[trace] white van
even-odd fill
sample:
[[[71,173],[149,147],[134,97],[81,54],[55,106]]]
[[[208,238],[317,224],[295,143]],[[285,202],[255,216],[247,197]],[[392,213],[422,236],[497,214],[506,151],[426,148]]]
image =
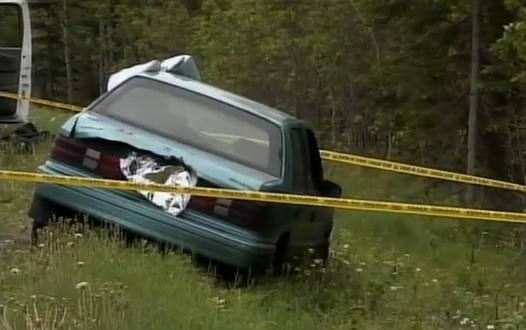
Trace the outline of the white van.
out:
[[[14,93],[26,97],[31,97],[32,52],[31,27],[30,15],[27,0],[0,0],[0,91]],[[0,97],[0,123],[25,123],[28,119],[29,104],[28,100],[14,100]]]

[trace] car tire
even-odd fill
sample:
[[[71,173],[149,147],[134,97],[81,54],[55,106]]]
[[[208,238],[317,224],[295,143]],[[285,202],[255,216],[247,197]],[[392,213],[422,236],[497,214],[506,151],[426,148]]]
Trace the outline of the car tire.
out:
[[[57,219],[62,217],[64,218],[71,217],[75,216],[75,212],[68,209],[45,198],[35,195],[33,198],[28,214],[28,215],[32,222],[31,227],[31,242],[33,245],[37,243],[38,239],[38,234],[39,230],[48,226]]]
[[[328,266],[330,253],[330,245],[329,243],[321,245],[315,248],[314,249],[313,253],[307,252],[297,253],[295,254],[291,251],[288,244],[279,245],[272,265],[272,272],[274,276],[286,276],[290,275],[298,269],[311,268],[312,266],[317,267],[322,267],[324,268]]]
[[[276,276],[280,276],[287,275],[290,271],[290,265],[286,262],[287,260],[288,247],[289,245],[290,232],[288,232],[281,235],[281,236],[276,244],[276,251],[273,258],[271,266],[272,271],[272,275]]]
[[[322,263],[323,267],[327,267],[329,262],[330,250],[330,244],[328,243],[320,248],[319,252],[320,258],[322,261]]]

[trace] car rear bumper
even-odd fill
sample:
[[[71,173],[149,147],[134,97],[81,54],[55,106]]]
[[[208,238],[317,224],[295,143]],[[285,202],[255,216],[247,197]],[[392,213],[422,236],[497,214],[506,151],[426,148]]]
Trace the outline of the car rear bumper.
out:
[[[47,184],[37,184],[29,215],[37,225],[46,225],[49,218],[49,211],[42,201],[49,201],[67,209],[85,213],[104,222],[117,225],[122,228],[155,240],[169,243],[195,253],[239,268],[260,267],[267,265],[271,262],[275,251],[275,244],[254,232],[235,226],[214,218],[191,210],[187,210],[177,217],[170,215],[151,204],[141,197],[138,193],[125,191]],[[39,167],[39,171],[48,174],[90,177],[88,173],[55,161],[49,161]]]

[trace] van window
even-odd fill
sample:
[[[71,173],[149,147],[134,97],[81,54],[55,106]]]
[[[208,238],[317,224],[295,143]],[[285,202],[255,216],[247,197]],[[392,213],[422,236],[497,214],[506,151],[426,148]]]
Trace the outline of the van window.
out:
[[[0,7],[0,48],[21,48],[23,43],[23,36],[22,15],[20,6],[13,4],[2,4]]]

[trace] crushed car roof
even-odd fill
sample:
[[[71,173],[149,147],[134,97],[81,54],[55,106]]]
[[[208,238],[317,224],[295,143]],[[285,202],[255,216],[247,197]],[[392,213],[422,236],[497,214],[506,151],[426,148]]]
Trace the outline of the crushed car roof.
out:
[[[205,83],[170,73],[160,71],[162,72],[142,72],[135,75],[157,80],[166,83],[186,89],[212,98],[239,108],[245,111],[265,118],[272,121],[279,123],[290,120],[298,120],[298,119],[286,113],[258,102]]]

